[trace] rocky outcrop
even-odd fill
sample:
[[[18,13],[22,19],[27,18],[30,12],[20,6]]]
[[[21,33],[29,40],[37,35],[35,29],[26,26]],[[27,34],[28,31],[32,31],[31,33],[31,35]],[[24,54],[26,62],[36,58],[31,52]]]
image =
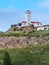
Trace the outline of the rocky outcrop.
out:
[[[37,43],[42,44],[49,43],[49,36],[45,36],[37,37],[14,37],[10,36],[12,37],[0,37],[0,49],[9,48],[14,48],[19,47],[20,48],[25,46],[29,44],[39,44]]]

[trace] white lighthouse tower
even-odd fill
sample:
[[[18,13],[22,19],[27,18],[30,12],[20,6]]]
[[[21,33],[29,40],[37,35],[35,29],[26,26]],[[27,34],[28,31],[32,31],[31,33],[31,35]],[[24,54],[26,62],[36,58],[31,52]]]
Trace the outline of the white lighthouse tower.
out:
[[[30,25],[31,21],[31,14],[30,10],[27,10],[25,13],[25,20],[27,23],[27,25]]]

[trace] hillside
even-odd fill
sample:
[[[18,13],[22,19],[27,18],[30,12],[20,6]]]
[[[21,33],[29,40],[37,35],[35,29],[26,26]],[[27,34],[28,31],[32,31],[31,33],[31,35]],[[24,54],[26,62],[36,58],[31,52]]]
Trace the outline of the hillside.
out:
[[[9,36],[11,37],[3,36],[5,37],[0,37],[0,49],[3,48],[13,48],[20,47],[18,48],[24,47],[31,44],[44,44],[48,43],[49,45],[49,36],[45,36],[37,37],[31,37],[25,36],[27,37],[23,36],[25,37],[21,37]]]
[[[49,65],[49,44],[42,45],[38,44],[40,45],[29,45],[25,48],[21,48],[9,49],[0,50],[0,60],[2,60],[3,61],[4,57],[5,50],[7,52],[8,52],[9,55],[11,60],[12,65]],[[0,62],[0,65],[3,65],[3,62],[2,62]]]
[[[32,31],[25,33],[27,32],[21,32],[15,31],[17,32],[12,31],[14,32],[10,32],[0,33],[0,49],[7,48],[13,48],[20,47],[18,48],[24,47],[31,44],[44,44],[49,43],[49,31]]]
[[[15,31],[11,32],[8,32],[0,33],[0,65],[3,65],[4,59],[6,56],[4,57],[5,52],[7,52],[9,55],[11,62],[12,65],[40,65],[38,64],[43,65],[49,65],[49,30],[47,31],[37,31],[33,30],[35,31],[20,32],[17,31],[13,32]]]

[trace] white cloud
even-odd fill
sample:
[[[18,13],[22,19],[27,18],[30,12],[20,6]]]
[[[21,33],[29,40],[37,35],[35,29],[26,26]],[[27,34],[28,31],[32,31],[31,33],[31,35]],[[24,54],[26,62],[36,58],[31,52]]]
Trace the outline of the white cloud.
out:
[[[17,21],[22,22],[20,21],[24,20],[25,15],[23,14],[25,14],[24,11],[21,11],[15,8],[11,8],[13,7],[9,8],[0,9],[0,29],[4,31],[5,31],[9,28],[11,24],[15,24],[19,22]],[[47,12],[36,11],[38,10],[34,11],[32,11],[32,21],[39,21],[43,23],[44,24],[49,24],[49,13]]]
[[[9,18],[7,19],[13,18],[17,18],[15,19],[19,18],[18,19],[22,17],[23,13],[23,12],[15,8],[3,8],[5,9],[0,9],[0,19],[1,17],[4,18]]]
[[[45,8],[49,8],[49,0],[42,0],[37,4],[40,6]]]
[[[43,24],[49,24],[49,14],[44,12],[38,11],[33,11],[32,14],[32,21],[38,21],[42,23]]]
[[[0,29],[4,31],[8,29],[9,28],[11,24],[15,24],[22,21],[23,19],[23,12],[15,8],[3,8],[5,9],[0,9]]]

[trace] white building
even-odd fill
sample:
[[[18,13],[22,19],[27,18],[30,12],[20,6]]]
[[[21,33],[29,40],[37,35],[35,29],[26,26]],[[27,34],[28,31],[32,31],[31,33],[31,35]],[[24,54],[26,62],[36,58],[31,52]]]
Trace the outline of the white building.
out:
[[[31,14],[30,10],[27,10],[25,13],[25,20],[27,23],[27,25],[30,25],[31,19]]]
[[[47,27],[41,26],[43,27],[39,27],[38,26],[37,31],[40,31],[49,30],[49,27]]]
[[[39,22],[31,22],[31,14],[30,10],[27,10],[25,13],[25,21],[22,21],[22,23],[21,27],[28,26],[30,26],[32,24],[35,26],[33,27],[41,26],[41,23]]]
[[[34,27],[37,27],[43,25],[39,22],[32,22],[30,23],[34,25]]]
[[[22,21],[22,25],[20,26],[29,26],[31,21],[31,14],[30,10],[27,10],[25,13],[25,21]]]

